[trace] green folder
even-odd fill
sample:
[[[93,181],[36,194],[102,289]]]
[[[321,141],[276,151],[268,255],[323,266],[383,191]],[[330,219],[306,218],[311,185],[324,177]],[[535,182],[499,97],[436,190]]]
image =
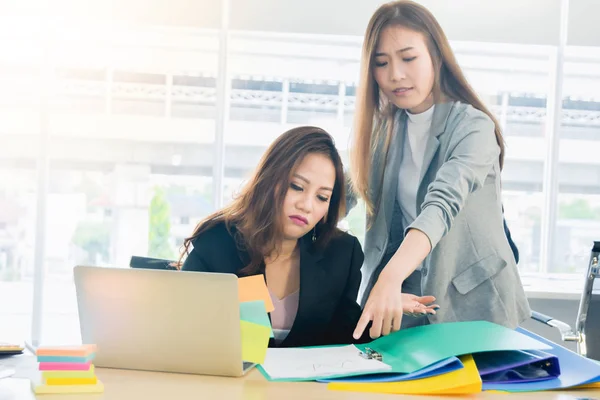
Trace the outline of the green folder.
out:
[[[386,336],[381,337],[369,343],[354,345],[361,351],[366,352],[367,347],[381,354],[382,362],[393,367],[388,373],[395,373],[406,374],[414,372],[451,357],[491,351],[532,350],[549,350],[550,346],[524,334],[497,324],[485,321],[471,321],[433,324],[401,330]],[[267,380],[273,380],[262,367],[257,367]],[[338,378],[347,376],[342,374],[333,376],[312,378],[316,380],[334,377]],[[306,380],[291,377],[277,380],[282,381],[293,381]],[[316,346],[307,348],[317,349],[330,346]]]
[[[538,350],[551,349],[548,345],[521,333],[500,325],[485,321],[470,321],[432,324],[401,330],[379,338],[367,344],[355,345],[363,351],[369,348],[381,354],[383,362],[392,366],[393,372],[398,373],[411,373],[452,356],[458,356],[482,352],[508,350]]]

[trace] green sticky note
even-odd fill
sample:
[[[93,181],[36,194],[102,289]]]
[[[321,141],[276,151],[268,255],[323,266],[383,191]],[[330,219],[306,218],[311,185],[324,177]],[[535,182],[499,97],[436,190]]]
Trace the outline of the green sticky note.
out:
[[[270,320],[267,313],[264,301],[261,300],[257,301],[252,301],[244,302],[240,303],[240,320],[245,321],[268,327],[270,331],[270,338],[274,337],[272,329]]]
[[[242,357],[243,361],[259,364],[263,363],[266,356],[270,335],[271,328],[246,321],[240,321],[241,327],[242,351]]]
[[[363,351],[368,347],[382,354],[383,362],[392,366],[393,372],[400,373],[411,373],[432,364],[453,356],[459,356],[482,352],[495,351],[522,350],[541,350],[550,349],[550,346],[524,334],[500,325],[485,321],[469,321],[464,322],[438,323],[400,330],[389,335],[381,337],[367,344],[356,346]]]

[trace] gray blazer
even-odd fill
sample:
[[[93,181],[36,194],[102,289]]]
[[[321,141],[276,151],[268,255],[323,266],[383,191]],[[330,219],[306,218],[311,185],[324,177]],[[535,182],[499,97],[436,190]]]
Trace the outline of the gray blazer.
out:
[[[424,232],[431,242],[432,250],[423,262],[421,288],[423,294],[435,296],[440,308],[436,315],[428,317],[431,323],[472,320],[486,320],[513,328],[530,317],[531,311],[522,286],[515,259],[503,228],[499,155],[500,150],[495,139],[493,122],[488,116],[469,105],[458,102],[436,104],[416,200],[422,206],[416,219],[411,225],[400,230],[404,235],[411,227]],[[379,206],[366,234],[364,246],[365,261],[362,269],[363,279],[359,296],[364,304],[383,266],[382,260],[386,252],[392,226],[392,215],[396,198],[401,151],[403,145],[406,113],[398,110],[395,120],[394,132],[386,162],[382,151],[375,151],[372,162],[370,193],[373,203]],[[347,206],[351,207],[357,202],[350,193]],[[382,186],[381,200],[378,204],[376,196]]]

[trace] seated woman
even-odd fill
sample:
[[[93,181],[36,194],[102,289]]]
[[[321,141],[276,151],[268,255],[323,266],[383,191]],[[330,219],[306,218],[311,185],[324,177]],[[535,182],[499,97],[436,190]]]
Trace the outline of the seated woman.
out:
[[[337,229],[338,219],[344,215],[345,198],[343,165],[331,136],[321,129],[313,127],[299,127],[284,133],[268,148],[252,177],[240,194],[231,204],[209,216],[197,226],[192,236],[185,240],[180,264],[183,271],[231,273],[241,276],[263,274],[276,309],[270,315],[276,339],[269,344],[284,347],[356,343],[352,335],[362,311],[356,301],[361,280],[361,267],[364,259],[360,242],[354,237]],[[406,294],[405,311],[409,313],[434,313],[433,306],[426,306],[435,299],[429,296],[419,298]],[[366,341],[370,339],[366,333],[359,341]]]

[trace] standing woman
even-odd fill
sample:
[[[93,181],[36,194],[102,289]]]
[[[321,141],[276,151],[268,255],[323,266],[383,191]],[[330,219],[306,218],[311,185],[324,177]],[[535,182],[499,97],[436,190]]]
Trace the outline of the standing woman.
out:
[[[364,244],[365,260],[361,290],[364,310],[354,333],[359,338],[371,320],[370,337],[386,335],[401,328],[430,323],[473,320],[486,320],[514,328],[530,316],[530,309],[522,286],[513,252],[503,225],[500,176],[504,157],[504,142],[498,123],[468,83],[455,58],[445,34],[432,14],[424,7],[412,1],[400,0],[382,5],[371,18],[364,39],[360,82],[357,98],[351,165],[353,190],[366,202],[369,224]],[[402,293],[434,295],[440,307],[436,315],[402,319]]]

